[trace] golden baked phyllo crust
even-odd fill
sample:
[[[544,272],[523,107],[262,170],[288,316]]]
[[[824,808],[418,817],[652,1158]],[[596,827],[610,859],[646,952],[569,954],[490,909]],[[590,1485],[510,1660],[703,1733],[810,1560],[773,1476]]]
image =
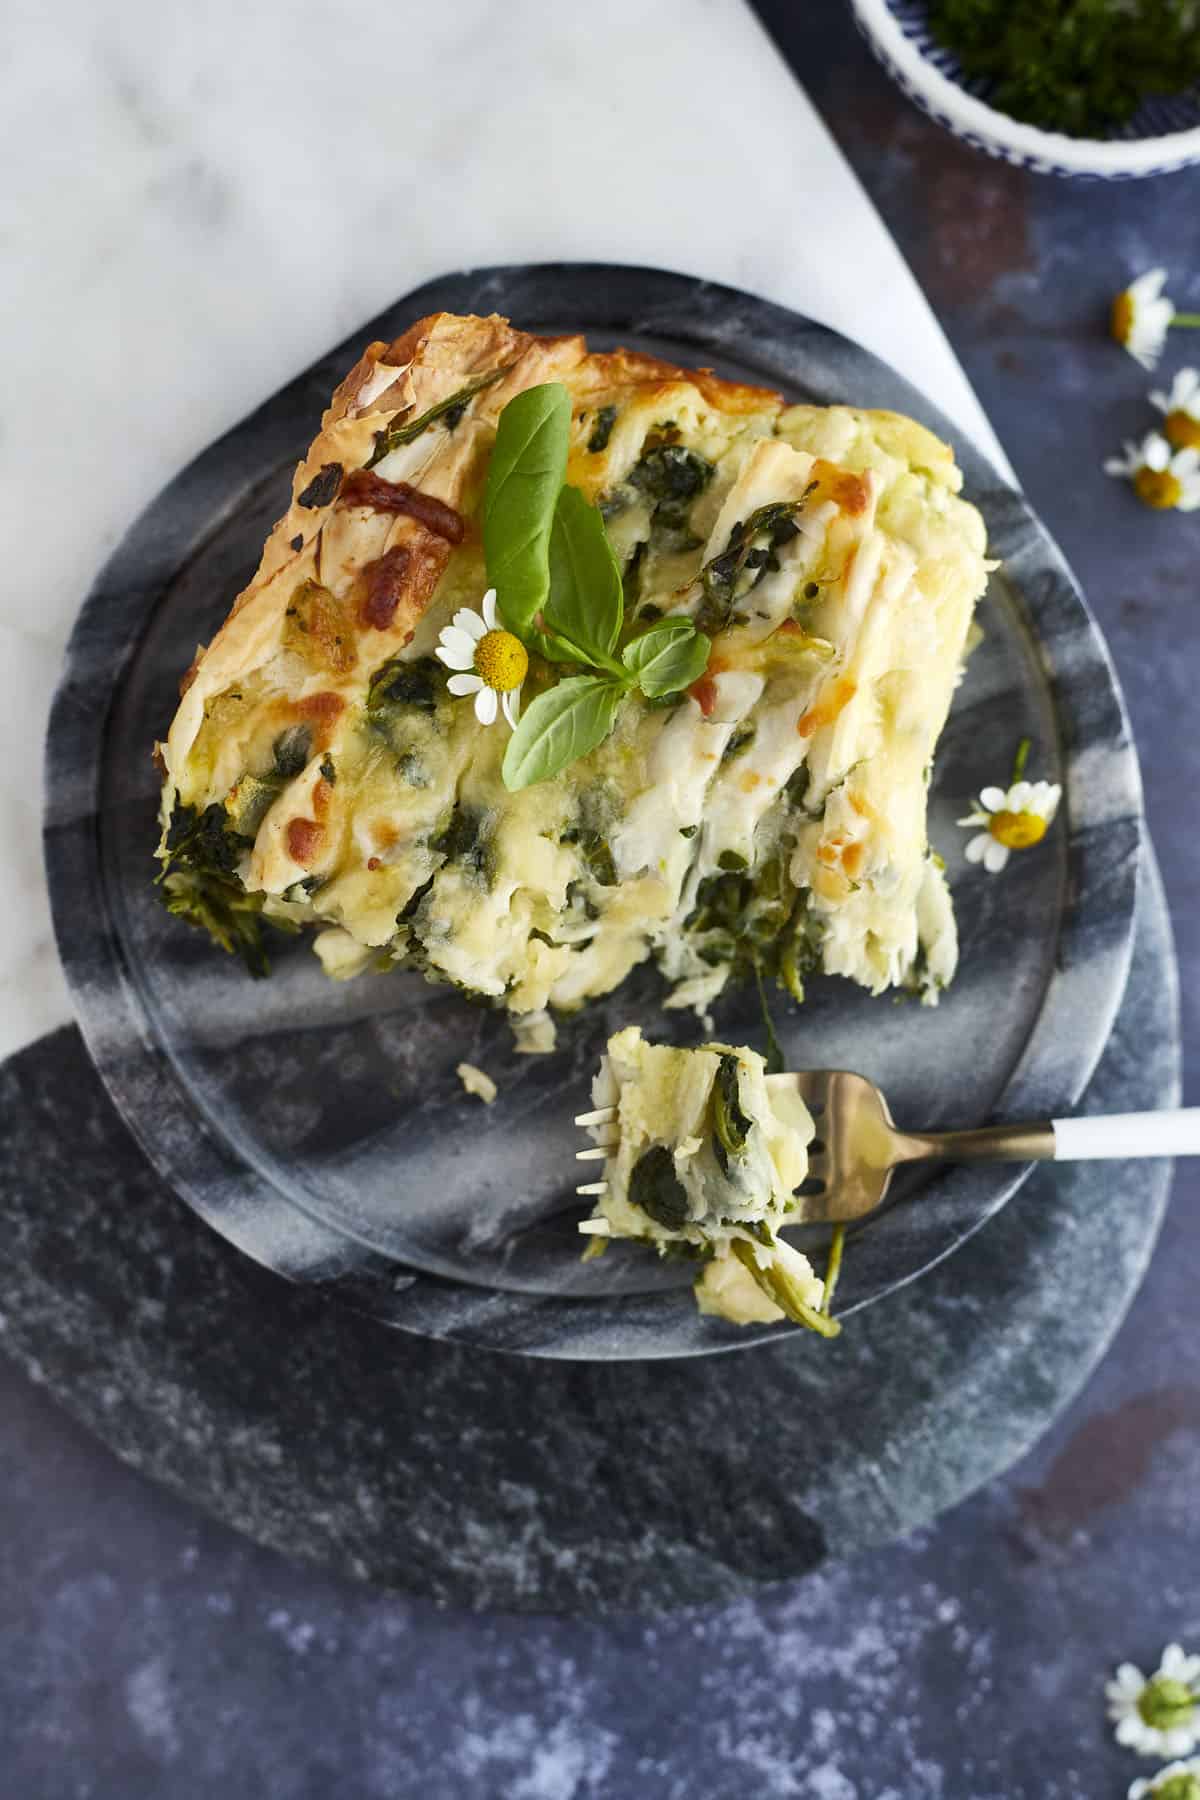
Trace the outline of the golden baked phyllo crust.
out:
[[[962,499],[951,450],[914,422],[889,413],[785,404],[779,395],[626,351],[590,355],[583,337],[534,338],[501,319],[434,314],[390,344],[372,343],[336,391],[253,580],[189,671],[161,754],[163,891],[169,906],[264,973],[268,927],[316,927],[315,950],[333,976],[403,962],[542,1027],[548,1009],[576,1009],[653,955],[671,988],[666,1003],[705,1008],[732,975],[757,969],[801,996],[807,971],[840,972],[872,990],[911,986],[931,1001],[954,972],[957,942],[944,876],[926,837],[926,783],[986,574],[983,522]]]

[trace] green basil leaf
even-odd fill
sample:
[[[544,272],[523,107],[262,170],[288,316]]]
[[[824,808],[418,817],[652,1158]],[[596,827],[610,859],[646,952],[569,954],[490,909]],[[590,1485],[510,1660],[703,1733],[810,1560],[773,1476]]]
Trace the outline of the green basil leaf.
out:
[[[549,595],[543,612],[547,630],[576,653],[575,659],[615,669],[612,656],[619,636],[623,614],[622,576],[598,509],[590,505],[579,489],[565,484],[557,498],[549,544]]]
[[[508,628],[524,639],[530,634],[535,618],[546,602],[549,586],[548,545],[556,504],[565,479],[572,405],[567,389],[559,382],[532,387],[515,396],[501,411],[487,481],[483,514],[483,539],[489,584],[496,589],[499,609]]]
[[[506,747],[501,773],[508,790],[515,791],[551,777],[579,757],[586,755],[610,734],[625,689],[615,681],[595,676],[568,677],[536,698],[523,714]]]
[[[625,646],[622,660],[647,698],[654,699],[688,687],[702,675],[707,665],[711,647],[709,638],[696,630],[689,619],[667,617],[655,623]]]

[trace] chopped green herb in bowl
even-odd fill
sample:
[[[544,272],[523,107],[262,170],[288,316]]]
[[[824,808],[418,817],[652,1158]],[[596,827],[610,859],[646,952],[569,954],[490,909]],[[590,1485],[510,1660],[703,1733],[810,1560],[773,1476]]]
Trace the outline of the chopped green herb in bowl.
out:
[[[851,0],[857,24],[880,62],[917,106],[973,147],[1035,172],[1093,179],[1122,179],[1167,173],[1200,161],[1200,0]]]
[[[1100,137],[1130,121],[1144,101],[1154,95],[1182,93],[1200,80],[1200,4],[1195,0],[933,0],[928,23],[937,38],[954,53],[967,79],[988,81],[988,102],[1011,116],[1045,129],[1079,137]]]

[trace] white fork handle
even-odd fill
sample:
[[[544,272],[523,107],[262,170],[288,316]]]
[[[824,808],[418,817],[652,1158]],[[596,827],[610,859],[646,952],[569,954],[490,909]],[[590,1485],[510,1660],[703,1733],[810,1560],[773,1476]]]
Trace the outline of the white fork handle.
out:
[[[1056,1160],[1064,1161],[1163,1157],[1200,1155],[1200,1111],[1200,1107],[1169,1111],[1147,1112],[1107,1116],[1085,1116],[1053,1121]]]

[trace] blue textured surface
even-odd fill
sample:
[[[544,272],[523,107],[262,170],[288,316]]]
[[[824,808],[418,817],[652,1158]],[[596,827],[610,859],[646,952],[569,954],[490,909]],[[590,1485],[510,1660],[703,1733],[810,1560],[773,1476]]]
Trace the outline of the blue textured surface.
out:
[[[8,1365],[0,1363],[0,1416],[7,1459],[0,1513],[0,1735],[6,1750],[4,1800],[328,1800],[463,1800],[770,1800],[1119,1800],[1136,1765],[1107,1746],[1099,1685],[1106,1665],[1124,1655],[1149,1660],[1172,1634],[1200,1641],[1200,1400],[1193,1335],[1200,1272],[1199,1181],[1183,1175],[1143,1296],[1088,1390],[1023,1465],[927,1533],[756,1601],[658,1626],[467,1618],[347,1586],[254,1548],[124,1468]],[[1106,300],[1130,274],[1165,259],[1181,300],[1200,301],[1200,172],[1120,190],[1064,189],[972,155],[906,105],[860,45],[839,0],[773,0],[788,48],[936,305],[1030,493],[1082,575],[1117,657],[1141,747],[1149,809],[1179,936],[1188,1049],[1198,1045],[1200,749],[1191,726],[1200,649],[1200,521],[1150,516],[1098,471],[1100,458],[1146,424],[1145,377],[1103,339]]]

